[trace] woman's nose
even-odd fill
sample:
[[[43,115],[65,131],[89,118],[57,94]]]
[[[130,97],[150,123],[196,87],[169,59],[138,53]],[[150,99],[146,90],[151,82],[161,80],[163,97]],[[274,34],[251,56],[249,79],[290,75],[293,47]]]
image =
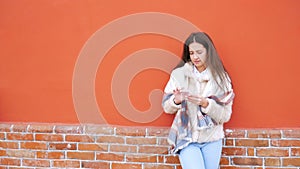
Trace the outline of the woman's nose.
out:
[[[191,56],[196,59],[197,58],[199,58],[199,55],[195,53]]]

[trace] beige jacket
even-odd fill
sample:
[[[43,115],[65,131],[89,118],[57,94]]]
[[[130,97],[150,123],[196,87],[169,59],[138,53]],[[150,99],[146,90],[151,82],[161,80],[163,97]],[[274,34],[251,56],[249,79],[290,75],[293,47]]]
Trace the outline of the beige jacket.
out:
[[[168,140],[169,143],[174,146],[174,152],[175,152],[183,148],[192,142],[197,142],[199,143],[215,141],[220,139],[224,137],[223,124],[229,121],[232,111],[232,101],[226,105],[222,105],[218,104],[215,100],[208,98],[209,106],[205,108],[201,108],[202,112],[209,116],[216,124],[208,128],[202,129],[197,128],[197,120],[199,113],[199,106],[191,103],[187,102],[187,104],[189,111],[188,115],[189,117],[189,123],[187,127],[186,132],[179,132],[180,124],[182,124],[180,117],[181,113],[181,105],[177,105],[173,102],[174,96],[170,94],[177,88],[182,88],[196,94],[200,95],[204,97],[208,97],[214,95],[220,95],[224,93],[219,87],[213,78],[211,72],[208,68],[202,73],[198,76],[195,75],[193,66],[191,63],[187,63],[182,67],[178,68],[172,71],[169,82],[167,84],[164,91],[165,95],[169,95],[169,97],[163,101],[162,105],[165,112],[172,114],[176,113],[173,123],[171,127],[170,134]],[[228,86],[228,90],[233,94],[230,82],[226,84]],[[187,136],[191,134],[191,137]]]

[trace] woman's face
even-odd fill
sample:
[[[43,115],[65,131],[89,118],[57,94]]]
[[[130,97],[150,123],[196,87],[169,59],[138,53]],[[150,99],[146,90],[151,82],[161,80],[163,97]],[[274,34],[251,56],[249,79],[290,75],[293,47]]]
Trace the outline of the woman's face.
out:
[[[189,47],[190,58],[192,62],[198,70],[198,71],[202,72],[201,71],[205,70],[206,66],[205,64],[207,57],[207,51],[205,47],[201,44],[196,42],[194,42],[190,44]]]

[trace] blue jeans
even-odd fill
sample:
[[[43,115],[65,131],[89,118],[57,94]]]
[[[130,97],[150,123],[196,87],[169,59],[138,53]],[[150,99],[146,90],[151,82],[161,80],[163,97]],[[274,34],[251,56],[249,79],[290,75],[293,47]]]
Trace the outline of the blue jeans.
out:
[[[181,150],[179,156],[180,162],[183,169],[218,169],[220,161],[222,149],[222,139],[214,142],[204,143],[192,143],[190,144],[186,147]]]

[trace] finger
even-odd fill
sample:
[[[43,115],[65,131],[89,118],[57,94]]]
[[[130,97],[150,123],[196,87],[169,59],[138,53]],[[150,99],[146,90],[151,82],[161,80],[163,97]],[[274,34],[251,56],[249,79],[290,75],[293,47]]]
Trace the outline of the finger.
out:
[[[174,90],[173,91],[174,93],[177,92],[177,94],[180,90],[177,88]]]
[[[192,102],[197,103],[197,104],[201,102],[201,99],[196,99],[188,98],[188,101]]]
[[[188,101],[189,101],[196,104],[201,105],[202,101],[202,98],[196,97],[198,98],[188,97]]]
[[[188,98],[196,100],[201,98],[201,97],[193,95],[189,95]]]

